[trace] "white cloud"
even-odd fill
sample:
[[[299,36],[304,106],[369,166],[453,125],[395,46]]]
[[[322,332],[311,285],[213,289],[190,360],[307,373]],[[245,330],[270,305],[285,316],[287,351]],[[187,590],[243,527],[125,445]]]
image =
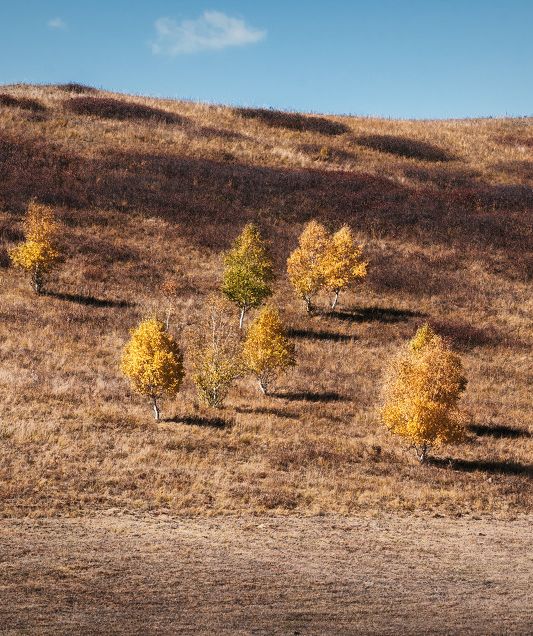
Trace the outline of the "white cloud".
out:
[[[67,24],[63,19],[59,17],[57,17],[50,19],[47,23],[48,27],[52,29],[55,29],[64,30],[67,28]]]
[[[205,11],[197,20],[184,20],[179,23],[172,19],[163,17],[156,20],[155,25],[157,36],[156,40],[152,43],[152,53],[157,54],[175,56],[181,54],[188,54],[208,50],[218,50],[234,46],[242,46],[255,43],[265,38],[266,31],[253,28],[247,25],[244,20],[230,17],[221,12],[215,11]]]

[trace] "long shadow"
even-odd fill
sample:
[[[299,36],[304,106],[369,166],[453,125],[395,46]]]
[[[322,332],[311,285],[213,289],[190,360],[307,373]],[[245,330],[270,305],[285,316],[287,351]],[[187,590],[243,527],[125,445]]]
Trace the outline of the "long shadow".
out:
[[[291,337],[311,340],[346,342],[356,340],[355,336],[344,334],[340,334],[332,332],[300,329],[291,329],[286,332]]]
[[[235,113],[246,119],[253,119],[258,120],[267,125],[276,128],[284,128],[290,130],[295,130],[301,132],[311,132],[331,136],[339,135],[347,132],[350,130],[345,124],[322,117],[313,115],[304,115],[299,113],[263,108],[233,108]]]
[[[226,428],[231,425],[231,422],[223,419],[224,418],[212,417],[213,418],[197,416],[176,416],[172,418],[165,418],[165,422],[179,423],[194,426],[215,428],[216,429],[221,429]]]
[[[514,428],[504,425],[494,425],[494,426],[479,424],[474,424],[469,427],[472,432],[479,436],[484,437],[505,438],[514,439],[522,437],[528,438],[533,436],[528,431]]]
[[[101,308],[129,308],[135,305],[129,301],[121,300],[100,299],[95,297],[78,294],[61,293],[59,292],[48,291],[44,293],[48,296],[67,301],[89,306]]]
[[[63,106],[66,110],[79,115],[91,115],[107,119],[124,120],[150,120],[168,124],[183,124],[187,119],[172,112],[138,103],[132,102],[127,102],[109,97],[79,96],[68,99],[63,102]]]
[[[528,465],[515,462],[494,461],[474,460],[465,460],[450,458],[429,458],[427,463],[443,468],[448,468],[465,472],[472,472],[481,471],[496,474],[515,475],[533,478],[533,465]]]
[[[273,415],[281,418],[288,419],[299,419],[299,415],[295,413],[288,412],[281,409],[268,407],[258,407],[254,408],[246,407],[237,407],[235,410],[240,413],[255,414]]]
[[[274,397],[280,398],[291,401],[323,402],[332,402],[347,401],[347,398],[337,392],[331,391],[317,392],[307,391],[305,392],[294,392],[272,393]]]
[[[355,308],[350,311],[345,310],[339,311],[332,311],[329,315],[339,320],[357,323],[369,322],[396,323],[409,320],[411,318],[421,318],[427,315],[418,311],[405,310],[389,307],[383,307],[375,306],[373,307]]]
[[[415,139],[391,135],[368,134],[359,136],[354,140],[360,145],[375,150],[402,157],[433,162],[447,162],[456,158],[445,150],[435,145]]]

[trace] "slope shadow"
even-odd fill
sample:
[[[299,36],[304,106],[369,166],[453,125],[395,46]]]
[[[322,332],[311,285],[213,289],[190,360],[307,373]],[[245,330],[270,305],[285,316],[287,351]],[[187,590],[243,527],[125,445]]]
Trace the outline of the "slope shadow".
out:
[[[11,107],[16,107],[32,111],[41,113],[47,110],[43,104],[37,100],[24,97],[15,97],[11,95],[2,93],[0,96],[0,106]]]
[[[284,128],[290,130],[295,130],[301,132],[309,132],[322,134],[332,136],[343,134],[350,130],[345,124],[322,117],[313,115],[304,115],[299,113],[263,108],[233,108],[235,113],[246,119],[253,119],[258,120],[267,125],[276,128]]]
[[[64,109],[78,115],[90,115],[108,119],[121,120],[140,120],[155,121],[167,124],[181,124],[185,122],[185,118],[177,114],[158,108],[139,103],[132,102],[128,102],[109,97],[82,96],[78,97],[73,97],[63,102]]]
[[[503,438],[514,439],[522,437],[531,437],[531,435],[528,431],[514,428],[504,425],[493,425],[495,426],[480,424],[474,424],[469,427],[471,431],[478,436],[485,437]]]
[[[360,145],[371,149],[406,158],[435,162],[444,162],[456,159],[449,152],[435,145],[415,139],[392,135],[366,134],[355,138],[356,143]]]
[[[311,391],[306,391],[302,392],[285,392],[281,393],[279,392],[271,394],[275,397],[292,401],[324,402],[332,402],[347,401],[346,397],[334,391],[315,392]]]
[[[517,462],[491,461],[477,460],[465,460],[450,458],[429,458],[428,463],[439,467],[468,472],[482,471],[495,474],[515,475],[533,478],[533,465],[522,464]]]
[[[104,308],[127,308],[132,307],[135,305],[129,301],[121,300],[102,299],[90,296],[79,294],[62,293],[51,291],[46,291],[45,295],[55,298],[88,306]]]
[[[283,213],[272,210],[272,218],[287,223],[306,222],[312,216],[339,224],[352,220],[353,210],[357,210],[360,231],[370,230],[400,240],[404,236],[412,238],[413,228],[427,239],[439,245],[452,242],[459,246],[474,241],[479,248],[489,246],[513,253],[527,250],[533,195],[532,187],[477,184],[469,188],[457,188],[440,192],[433,188],[412,188],[383,177],[364,173],[294,168],[276,168],[210,159],[142,152],[110,151],[103,156],[88,159],[61,148],[52,142],[36,138],[21,140],[0,131],[0,204],[16,212],[25,209],[29,198],[34,197],[45,203],[75,210],[104,208],[126,213],[131,210],[143,215],[157,216],[182,226],[184,235],[202,246],[226,249],[235,232],[235,218],[243,223],[255,219],[256,211],[281,198],[284,202]],[[416,282],[434,278],[435,264],[431,260],[420,262]],[[526,264],[514,257],[504,267],[522,274]],[[211,222],[198,224],[198,220],[209,218]],[[78,224],[87,218],[77,215]],[[226,205],[220,206],[221,192]]]
[[[383,307],[373,306],[375,307],[355,308],[350,311],[345,310],[337,311],[332,311],[329,315],[339,320],[358,323],[363,322],[372,322],[395,323],[409,320],[411,318],[422,318],[426,316],[424,313],[415,311],[398,309],[390,307]]]
[[[176,416],[172,418],[167,418],[163,421],[201,427],[208,427],[218,429],[226,428],[233,423],[222,418],[216,417],[186,416]]]
[[[292,328],[287,330],[287,336],[295,338],[300,338],[309,340],[332,341],[346,342],[355,340],[357,337],[346,334],[340,334],[333,332],[300,329]]]

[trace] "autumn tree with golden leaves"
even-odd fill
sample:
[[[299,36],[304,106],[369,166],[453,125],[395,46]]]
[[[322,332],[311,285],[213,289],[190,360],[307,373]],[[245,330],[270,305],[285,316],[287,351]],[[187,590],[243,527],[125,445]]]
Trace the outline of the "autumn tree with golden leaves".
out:
[[[198,392],[200,400],[209,406],[220,408],[235,380],[243,374],[244,368],[242,361],[242,344],[232,317],[232,305],[223,297],[213,295],[208,298],[205,309],[193,340],[193,345],[190,353],[194,369],[193,380]]]
[[[58,225],[53,210],[48,206],[40,204],[33,200],[29,203],[24,224],[25,241],[8,252],[13,265],[22,269],[30,275],[32,287],[36,293],[40,294],[43,290],[45,275],[56,265],[60,258],[60,254],[54,242],[58,231]]]
[[[424,463],[431,448],[447,443],[461,442],[466,436],[465,417],[458,407],[459,400],[466,387],[467,381],[464,375],[460,357],[450,349],[446,342],[426,324],[418,330],[414,337],[392,362],[385,385],[385,402],[382,412],[383,421],[390,431],[405,438],[415,451],[420,462]]]
[[[266,395],[273,381],[290,367],[295,365],[295,350],[294,345],[287,336],[278,309],[272,306],[268,305],[261,310],[248,329],[243,349],[243,360],[248,370],[257,378],[261,391]]]
[[[240,311],[239,327],[242,329],[245,314],[249,309],[259,307],[266,299],[272,295],[272,283],[274,278],[273,265],[268,253],[267,246],[255,224],[248,223],[234,242],[231,248],[224,256],[224,268],[222,284],[222,292],[229,300],[237,305]]]
[[[290,281],[297,295],[304,300],[308,312],[312,311],[312,299],[324,285],[324,256],[326,252],[329,240],[328,232],[322,224],[313,220],[307,224],[299,238],[298,247],[292,252],[287,261],[287,270]]]
[[[122,359],[121,370],[129,379],[134,391],[151,399],[155,419],[159,421],[160,415],[159,401],[163,395],[174,396],[178,393],[184,376],[183,356],[177,342],[168,332],[163,322],[155,318],[151,318],[142,321],[136,329],[132,330],[130,340],[125,346]]]
[[[333,234],[326,246],[322,261],[324,287],[333,294],[332,309],[336,308],[340,292],[357,281],[363,279],[367,273],[367,263],[362,258],[363,246],[356,243],[351,229],[346,225]]]

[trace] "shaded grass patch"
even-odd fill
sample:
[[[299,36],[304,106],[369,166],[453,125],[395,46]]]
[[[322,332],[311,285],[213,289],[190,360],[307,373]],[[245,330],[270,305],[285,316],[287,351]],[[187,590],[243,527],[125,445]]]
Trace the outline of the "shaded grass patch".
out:
[[[123,120],[137,120],[152,121],[160,123],[173,124],[180,124],[184,123],[185,119],[178,115],[162,109],[148,106],[143,104],[122,101],[114,98],[106,97],[75,97],[63,102],[64,108],[74,114],[81,115],[95,116],[108,119]]]
[[[355,139],[358,145],[374,150],[406,158],[435,162],[445,162],[453,160],[455,157],[443,149],[427,142],[409,138],[391,135],[387,135],[369,134],[370,135],[360,135]]]

